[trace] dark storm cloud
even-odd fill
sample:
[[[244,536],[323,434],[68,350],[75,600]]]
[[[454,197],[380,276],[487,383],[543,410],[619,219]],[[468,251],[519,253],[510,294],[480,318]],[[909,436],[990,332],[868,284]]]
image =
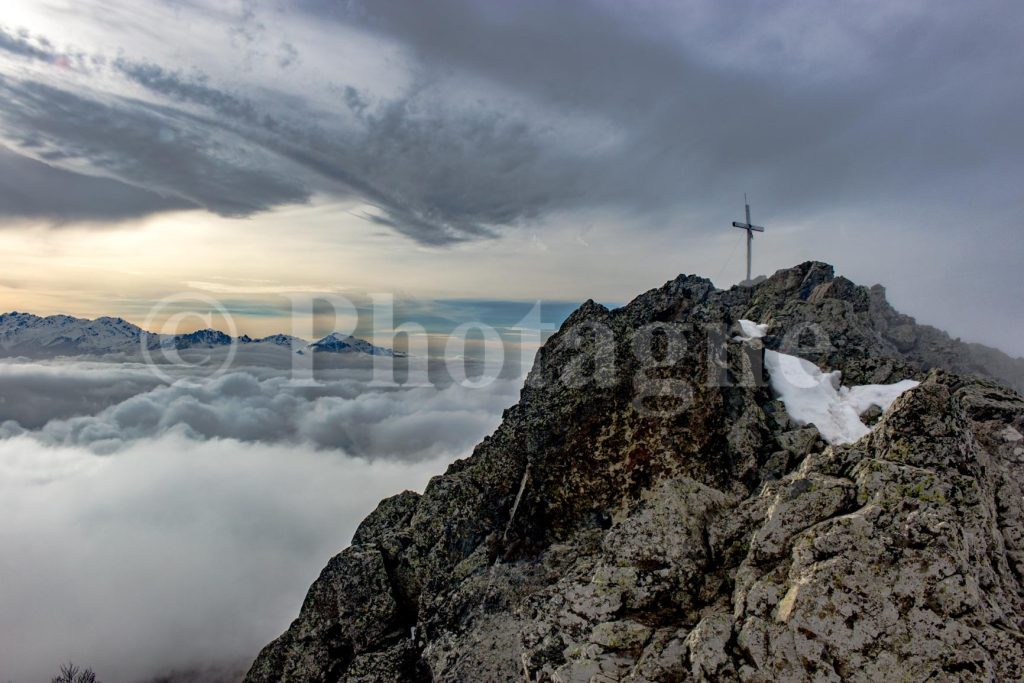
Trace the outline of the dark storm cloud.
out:
[[[0,217],[42,219],[58,224],[74,221],[118,221],[170,210],[193,208],[197,206],[177,197],[167,197],[108,178],[98,178],[60,169],[0,147]]]
[[[333,3],[310,0],[297,5],[322,26],[343,25],[400,46],[410,57],[409,85],[386,97],[345,85],[345,69],[332,76],[336,100],[324,105],[325,92],[309,92],[309,100],[263,88],[226,88],[192,66],[161,65],[126,55],[112,61],[113,72],[161,100],[161,105],[63,90],[39,83],[4,80],[5,117],[25,148],[43,134],[53,161],[80,156],[113,176],[228,216],[247,215],[323,192],[362,199],[379,210],[365,217],[424,244],[439,245],[486,238],[562,210],[620,209],[633,215],[633,227],[714,216],[743,189],[770,200],[769,210],[779,219],[881,203],[930,207],[919,216],[922,224],[951,216],[950,192],[966,193],[996,221],[1021,208],[1013,179],[1023,171],[1024,93],[1006,80],[1024,67],[1017,41],[1024,15],[1013,2],[989,0],[962,7],[907,3],[865,4],[856,12],[803,0],[780,3],[712,2],[673,3],[539,2],[504,3],[461,0]],[[291,45],[271,35],[273,23],[248,3],[235,31],[248,46]],[[23,57],[46,60],[51,53],[36,39],[5,33],[0,48]],[[326,40],[302,49],[329,55],[333,46]]]
[[[278,66],[284,69],[294,65],[300,59],[298,50],[294,45],[286,41],[281,41],[278,47],[278,53],[277,62]]]
[[[0,117],[19,147],[31,149],[48,162],[57,163],[86,158],[99,171],[172,197],[171,205],[197,204],[224,216],[247,216],[280,204],[306,201],[309,190],[287,176],[288,167],[272,160],[266,150],[240,145],[227,138],[225,132],[185,112],[153,106],[127,98],[110,96],[104,102],[37,82],[24,82],[0,76],[0,98],[6,100]],[[24,212],[17,204],[10,210],[17,215]]]
[[[1022,170],[1024,91],[1005,80],[1024,66],[1018,41],[1024,18],[1018,4],[998,0],[963,6],[908,5],[908,11],[873,20],[885,7],[865,3],[862,20],[831,5],[802,2],[755,4],[745,2],[617,4],[594,2],[549,2],[497,3],[454,0],[427,3],[386,0],[356,4],[359,9],[334,16],[396,39],[414,49],[419,63],[435,70],[452,69],[563,108],[568,115],[595,115],[609,120],[621,140],[599,164],[582,163],[574,168],[592,189],[579,203],[611,202],[658,211],[713,202],[717,193],[735,196],[737,187],[753,187],[779,204],[803,212],[836,202],[865,202],[966,183],[972,188],[998,186],[1003,201],[1012,196],[1003,174]],[[746,43],[760,48],[752,64],[715,63],[708,53],[742,51]],[[786,55],[785,39],[827,42],[803,55]],[[791,35],[765,35],[782,17]],[[828,44],[830,25],[850,41]],[[682,39],[673,30],[690,24],[701,28]]]
[[[247,99],[210,86],[204,76],[183,76],[154,64],[118,59],[113,65],[123,76],[157,94],[216,113],[216,126],[232,131],[253,146],[269,150],[314,175],[333,184],[334,191],[356,196],[379,209],[380,215],[366,214],[368,221],[391,228],[423,244],[440,245],[495,236],[487,226],[502,226],[538,216],[542,209],[565,204],[555,198],[573,194],[575,165],[538,163],[544,156],[558,154],[545,149],[529,125],[494,111],[455,112],[425,100],[417,90],[403,97],[374,104],[353,87],[346,87],[337,105],[345,107],[357,124],[353,130],[333,130],[322,115],[305,108],[301,102],[291,102],[292,116],[269,114]]]
[[[178,100],[204,106],[223,116],[245,123],[263,125],[272,129],[279,124],[269,116],[262,120],[256,107],[248,100],[208,85],[208,77],[201,74],[186,79],[174,72],[166,70],[156,64],[134,62],[123,58],[119,58],[112,63],[114,68],[132,81],[148,89],[171,97]]]

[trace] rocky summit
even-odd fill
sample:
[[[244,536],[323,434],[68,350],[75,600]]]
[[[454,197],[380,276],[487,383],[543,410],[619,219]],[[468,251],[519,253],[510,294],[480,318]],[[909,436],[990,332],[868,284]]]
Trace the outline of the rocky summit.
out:
[[[517,405],[507,410],[500,428],[419,494],[406,492],[382,502],[313,584],[294,624],[260,654],[247,675],[248,682],[442,682],[894,681],[1007,681],[1024,679],[1024,399],[1007,385],[1020,387],[1020,362],[964,344],[892,310],[881,287],[859,287],[821,263],[809,262],[748,286],[719,291],[706,279],[684,275],[614,311],[587,301],[540,350]],[[851,444],[828,444],[813,424],[801,424],[786,411],[763,367],[765,349],[794,354],[857,385],[919,380],[886,409],[869,409],[861,416],[871,430]],[[762,338],[743,336],[740,320],[767,325]]]

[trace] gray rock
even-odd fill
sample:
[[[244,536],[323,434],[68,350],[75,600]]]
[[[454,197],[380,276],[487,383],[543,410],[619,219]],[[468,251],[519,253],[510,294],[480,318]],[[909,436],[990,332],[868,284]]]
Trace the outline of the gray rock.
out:
[[[834,275],[826,264],[807,263],[752,285],[719,292],[705,279],[684,275],[612,312],[589,301],[541,348],[517,406],[508,410],[498,430],[432,482],[422,496],[407,492],[383,502],[313,585],[296,622],[255,661],[246,681],[438,682],[486,681],[667,683],[677,681],[999,681],[1024,679],[1024,398],[986,378],[999,373],[963,345],[890,309],[880,288],[865,289]],[[770,323],[763,346],[797,353],[858,383],[922,379],[879,418],[871,433],[850,446],[828,447],[814,429],[795,426],[758,372],[762,344],[716,344],[740,317]]]

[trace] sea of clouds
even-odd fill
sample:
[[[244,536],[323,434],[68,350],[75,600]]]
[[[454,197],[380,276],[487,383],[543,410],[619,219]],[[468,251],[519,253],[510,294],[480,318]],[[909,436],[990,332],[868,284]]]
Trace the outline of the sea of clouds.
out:
[[[365,366],[336,367],[318,374],[315,383],[293,381],[287,370],[250,365],[215,376],[178,368],[170,385],[141,365],[127,363],[0,361],[0,590],[0,680],[27,683],[50,680],[63,660],[94,668],[104,683],[133,683],[188,669],[244,669],[261,647],[279,634],[296,615],[306,590],[328,559],[348,543],[357,524],[383,498],[409,488],[418,490],[497,426],[502,410],[516,401],[521,379],[499,378],[479,389],[461,386],[377,387]]]

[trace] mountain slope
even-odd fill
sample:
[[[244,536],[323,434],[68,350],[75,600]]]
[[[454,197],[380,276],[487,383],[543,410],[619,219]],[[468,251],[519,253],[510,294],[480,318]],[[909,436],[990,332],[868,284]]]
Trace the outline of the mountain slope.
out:
[[[407,492],[384,501],[360,526],[350,546],[331,561],[311,588],[295,623],[254,662],[246,681],[559,681],[735,681],[1020,680],[1024,673],[1024,399],[990,382],[930,369],[945,358],[931,333],[897,317],[877,291],[854,286],[819,263],[806,263],[750,288],[716,291],[708,280],[683,276],[613,312],[588,301],[541,349],[518,404],[507,411],[498,430],[419,494]],[[915,379],[922,383],[896,399],[867,435],[849,445],[827,445],[815,427],[795,421],[761,378],[764,347],[795,353],[860,384]],[[742,334],[741,318],[768,325],[762,340]]]

